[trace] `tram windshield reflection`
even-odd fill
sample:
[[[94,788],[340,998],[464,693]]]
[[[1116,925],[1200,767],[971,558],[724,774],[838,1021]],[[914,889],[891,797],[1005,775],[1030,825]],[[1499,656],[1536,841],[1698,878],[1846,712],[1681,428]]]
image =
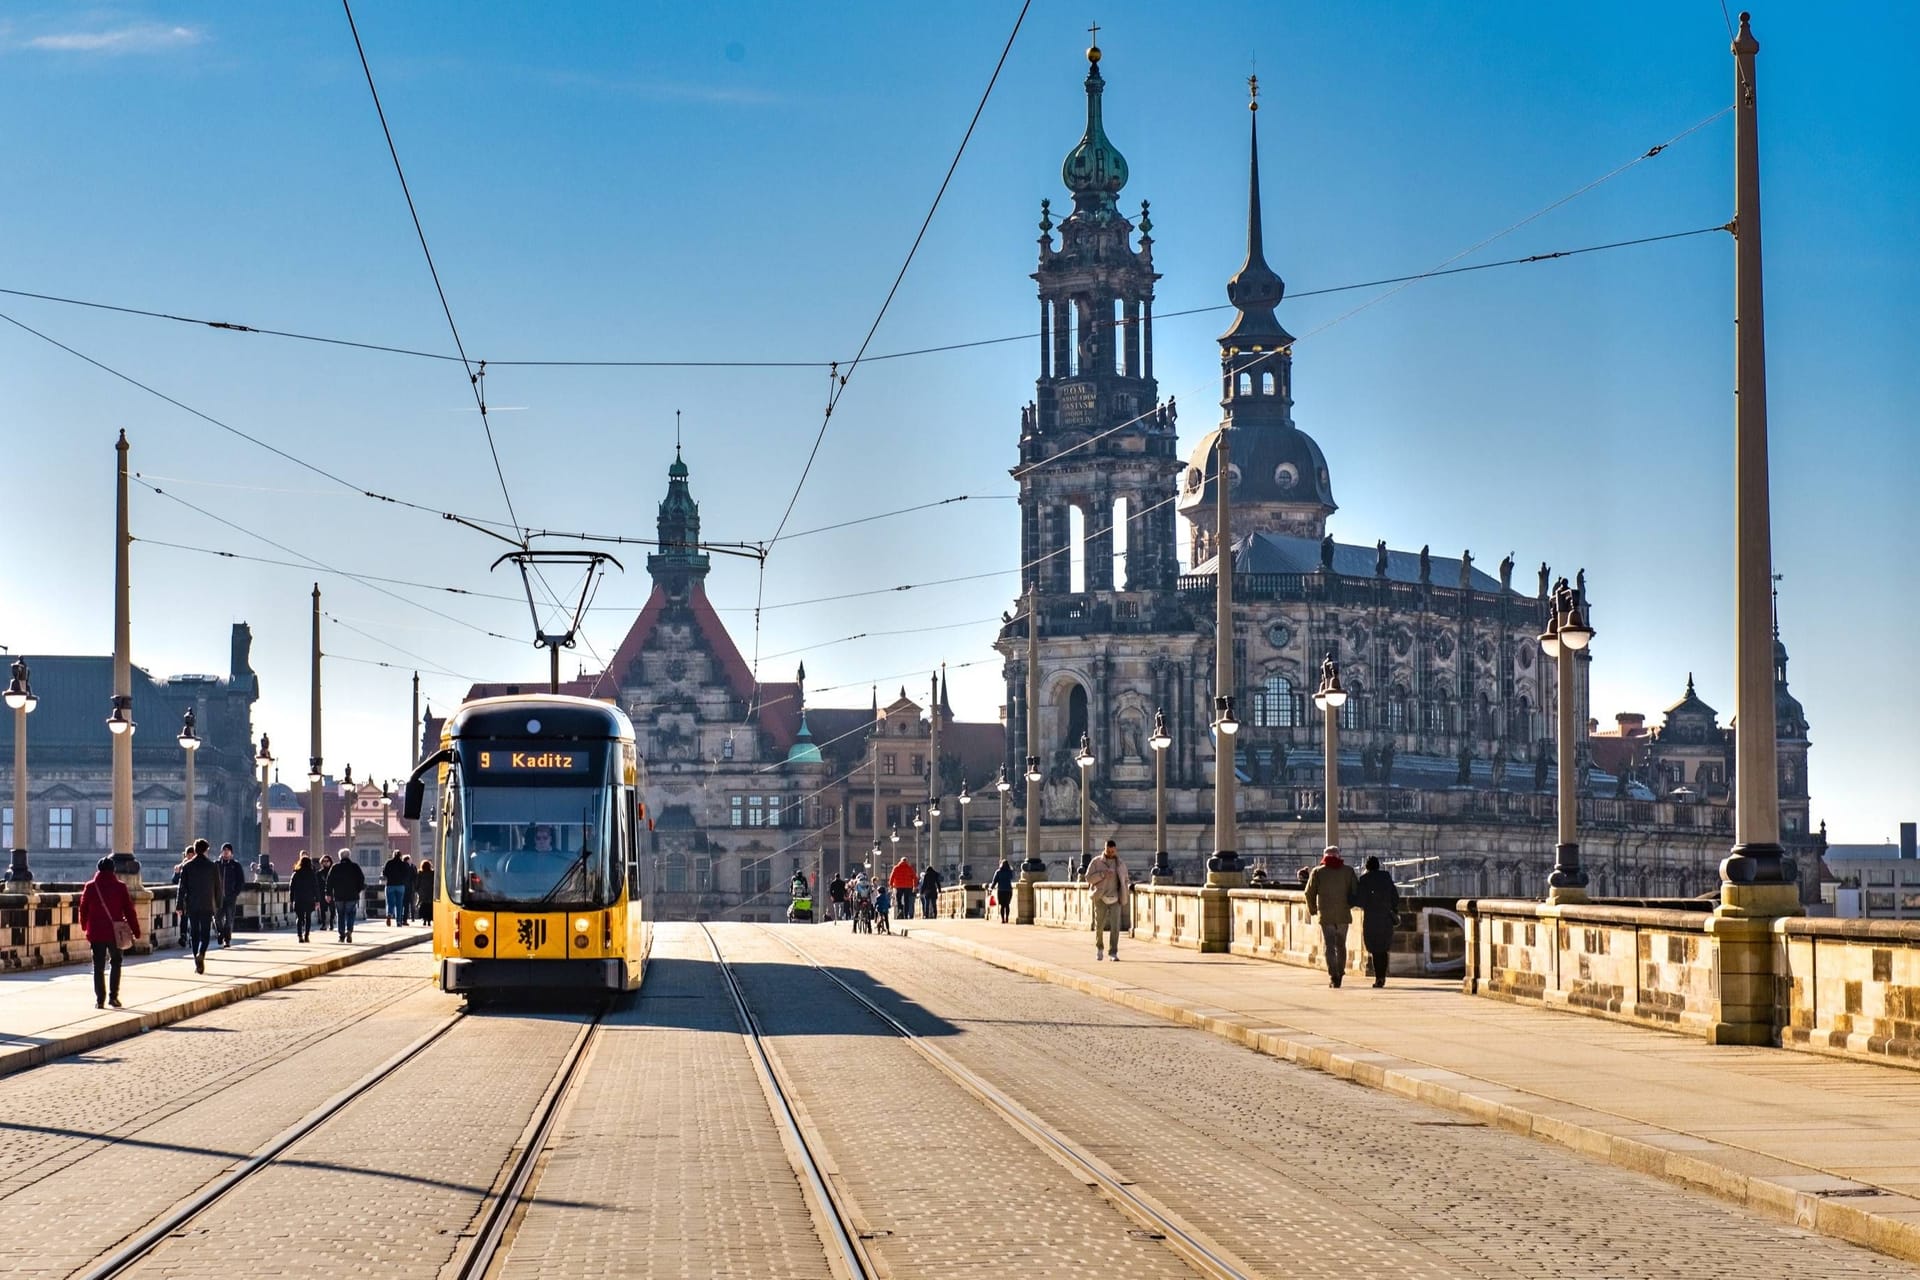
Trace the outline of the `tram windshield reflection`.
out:
[[[462,899],[470,906],[573,908],[606,904],[617,882],[608,856],[609,804],[617,790],[610,786],[585,784],[600,773],[599,767],[575,770],[569,778],[504,777],[477,769],[467,771],[460,800],[453,808],[463,826],[458,873]]]

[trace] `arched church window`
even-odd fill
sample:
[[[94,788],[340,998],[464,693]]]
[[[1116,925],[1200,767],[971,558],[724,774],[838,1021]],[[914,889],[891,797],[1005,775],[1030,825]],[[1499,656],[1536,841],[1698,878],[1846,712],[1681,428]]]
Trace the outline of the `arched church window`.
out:
[[[1088,732],[1088,704],[1086,690],[1077,683],[1072,685],[1067,700],[1066,731],[1060,744],[1063,748],[1071,750],[1078,747],[1081,736]]]
[[[1250,373],[1242,372],[1237,377],[1236,393],[1240,396],[1251,396],[1253,388],[1253,378]]]
[[[1273,395],[1275,390],[1275,376],[1271,371],[1260,374],[1260,391],[1262,395],[1269,396]]]
[[[670,892],[686,892],[688,888],[688,866],[686,858],[680,853],[668,854],[665,864],[665,891]]]
[[[1405,732],[1408,726],[1408,695],[1404,688],[1396,686],[1389,694],[1386,700],[1385,715],[1385,725],[1391,732],[1400,733]]]
[[[1363,709],[1366,703],[1364,690],[1358,682],[1348,681],[1349,697],[1338,711],[1338,724],[1341,729],[1358,729],[1364,726]]]
[[[1268,675],[1255,693],[1253,711],[1253,723],[1255,727],[1292,728],[1299,722],[1299,706],[1290,680],[1282,674],[1274,673]]]

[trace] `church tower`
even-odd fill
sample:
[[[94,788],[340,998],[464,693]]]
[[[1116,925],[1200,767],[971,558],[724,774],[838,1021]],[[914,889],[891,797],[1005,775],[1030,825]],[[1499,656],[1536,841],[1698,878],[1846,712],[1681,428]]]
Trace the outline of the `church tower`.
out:
[[[1292,337],[1273,313],[1286,294],[1284,283],[1264,259],[1257,123],[1257,80],[1250,78],[1250,160],[1246,259],[1227,285],[1227,297],[1238,313],[1221,338],[1223,429],[1234,429],[1229,467],[1235,539],[1256,531],[1319,539],[1325,535],[1327,518],[1335,509],[1326,461],[1316,441],[1296,428],[1292,416]],[[1204,437],[1193,452],[1180,490],[1179,511],[1189,520],[1190,563],[1197,566],[1213,556],[1217,437],[1218,429]]]
[[[699,504],[692,498],[689,485],[689,470],[676,445],[676,459],[670,466],[668,492],[659,505],[657,523],[658,552],[647,557],[647,571],[670,600],[684,602],[694,585],[703,585],[710,566],[710,556],[698,550],[700,535]]]
[[[1153,270],[1151,222],[1143,201],[1136,227],[1117,207],[1116,198],[1128,179],[1127,163],[1104,130],[1101,50],[1088,49],[1085,132],[1062,164],[1062,180],[1073,196],[1074,209],[1059,225],[1059,245],[1055,246],[1051,201],[1043,199],[1036,280],[1041,310],[1036,399],[1023,409],[1019,457],[1022,563],[1044,596],[1072,592],[1072,560],[1082,559],[1085,593],[1173,591],[1177,571],[1172,499],[1180,469],[1175,448],[1174,405],[1159,405],[1153,369],[1152,300],[1158,274]],[[1079,544],[1074,546],[1074,511],[1079,512]]]

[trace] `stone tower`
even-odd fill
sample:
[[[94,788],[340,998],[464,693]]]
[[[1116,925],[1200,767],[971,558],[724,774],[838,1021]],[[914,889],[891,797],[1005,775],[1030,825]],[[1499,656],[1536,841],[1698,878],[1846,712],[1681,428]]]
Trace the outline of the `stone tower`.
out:
[[[1172,499],[1178,474],[1173,405],[1159,405],[1153,369],[1152,300],[1158,274],[1153,270],[1151,224],[1144,201],[1136,227],[1115,205],[1128,176],[1127,163],[1104,132],[1100,49],[1088,49],[1085,133],[1063,162],[1062,179],[1074,198],[1074,210],[1059,224],[1060,242],[1056,248],[1050,201],[1042,200],[1037,281],[1040,306],[1039,364],[1035,399],[1023,409],[1017,478],[1020,482],[1022,562],[1045,595],[1069,593],[1075,552],[1084,553],[1084,592],[1171,592],[1177,572]],[[1073,510],[1081,512],[1080,546],[1071,546]]]
[[[676,445],[676,457],[670,467],[668,492],[659,504],[657,522],[658,551],[647,558],[648,573],[671,600],[684,601],[694,585],[703,585],[710,566],[710,556],[698,550],[700,535],[699,505],[690,494],[689,471]]]

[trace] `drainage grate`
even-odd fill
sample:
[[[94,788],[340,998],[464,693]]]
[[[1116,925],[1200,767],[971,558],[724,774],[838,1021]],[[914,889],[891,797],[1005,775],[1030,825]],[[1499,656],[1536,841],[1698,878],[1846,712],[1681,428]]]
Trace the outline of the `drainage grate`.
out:
[[[1815,1194],[1823,1198],[1833,1198],[1875,1196],[1890,1194],[1879,1187],[1857,1187],[1816,1192]]]

